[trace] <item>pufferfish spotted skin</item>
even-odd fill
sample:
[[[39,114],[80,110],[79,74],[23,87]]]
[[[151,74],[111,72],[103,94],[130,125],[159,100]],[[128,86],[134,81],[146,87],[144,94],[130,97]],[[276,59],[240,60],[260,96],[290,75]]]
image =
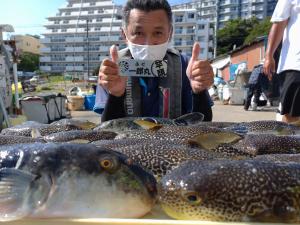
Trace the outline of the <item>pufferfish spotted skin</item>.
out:
[[[229,127],[223,129],[233,131],[240,134],[255,133],[268,133],[280,135],[290,135],[299,134],[300,132],[300,128],[298,124],[289,124],[284,122],[272,120],[258,120],[260,121],[255,121],[247,122],[237,123]]]
[[[163,209],[168,215],[176,219],[193,220],[232,221],[275,222],[284,222],[286,223],[299,222],[300,208],[300,164],[294,163],[278,163],[261,161],[241,160],[223,160],[219,161],[194,161],[183,164],[170,173],[163,177],[158,188],[160,202]]]

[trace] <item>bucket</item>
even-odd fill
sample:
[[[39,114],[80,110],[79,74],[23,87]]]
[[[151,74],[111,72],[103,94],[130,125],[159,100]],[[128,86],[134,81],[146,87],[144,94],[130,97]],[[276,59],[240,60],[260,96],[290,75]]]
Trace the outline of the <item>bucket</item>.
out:
[[[84,105],[86,110],[93,110],[95,104],[95,100],[96,96],[94,93],[93,95],[89,95],[85,96],[85,98]]]
[[[84,102],[84,97],[80,96],[67,96],[68,102],[68,109],[71,111],[78,111],[83,110]]]

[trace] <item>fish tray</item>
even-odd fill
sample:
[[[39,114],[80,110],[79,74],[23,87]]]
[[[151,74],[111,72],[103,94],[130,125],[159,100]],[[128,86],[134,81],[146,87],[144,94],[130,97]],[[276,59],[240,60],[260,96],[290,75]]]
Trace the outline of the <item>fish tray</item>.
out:
[[[108,218],[74,219],[28,219],[9,222],[4,222],[3,224],[8,225],[291,225],[293,224],[277,223],[264,223],[242,222],[218,222],[210,221],[188,220],[178,220],[172,219],[165,214],[159,207],[155,206],[149,214],[142,218],[138,219],[114,219]]]
[[[289,225],[291,224],[279,223],[261,223],[239,222],[223,222],[201,221],[181,220],[159,219],[108,219],[102,218],[104,219],[69,219],[71,220],[65,219],[53,219],[23,220],[11,222],[5,222],[2,224],[9,225],[66,225]]]

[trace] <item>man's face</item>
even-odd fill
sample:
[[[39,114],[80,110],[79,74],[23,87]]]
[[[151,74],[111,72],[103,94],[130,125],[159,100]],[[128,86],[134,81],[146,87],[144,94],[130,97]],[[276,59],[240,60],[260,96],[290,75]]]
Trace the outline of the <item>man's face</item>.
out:
[[[132,9],[130,13],[128,24],[124,31],[126,36],[129,41],[135,44],[144,45],[155,45],[162,44],[168,41],[172,30],[166,12],[163,10],[156,10],[148,12],[136,9]]]

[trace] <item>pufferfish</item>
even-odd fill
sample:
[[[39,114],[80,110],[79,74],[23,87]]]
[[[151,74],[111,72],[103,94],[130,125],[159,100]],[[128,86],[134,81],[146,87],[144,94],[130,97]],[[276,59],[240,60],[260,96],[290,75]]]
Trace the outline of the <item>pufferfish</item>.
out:
[[[234,160],[219,160],[217,161],[195,161],[187,162],[163,177],[158,188],[160,202],[163,209],[168,215],[176,219],[193,220],[229,221],[250,222],[280,222],[289,223],[300,222],[300,164],[296,163],[277,163],[269,161]]]

